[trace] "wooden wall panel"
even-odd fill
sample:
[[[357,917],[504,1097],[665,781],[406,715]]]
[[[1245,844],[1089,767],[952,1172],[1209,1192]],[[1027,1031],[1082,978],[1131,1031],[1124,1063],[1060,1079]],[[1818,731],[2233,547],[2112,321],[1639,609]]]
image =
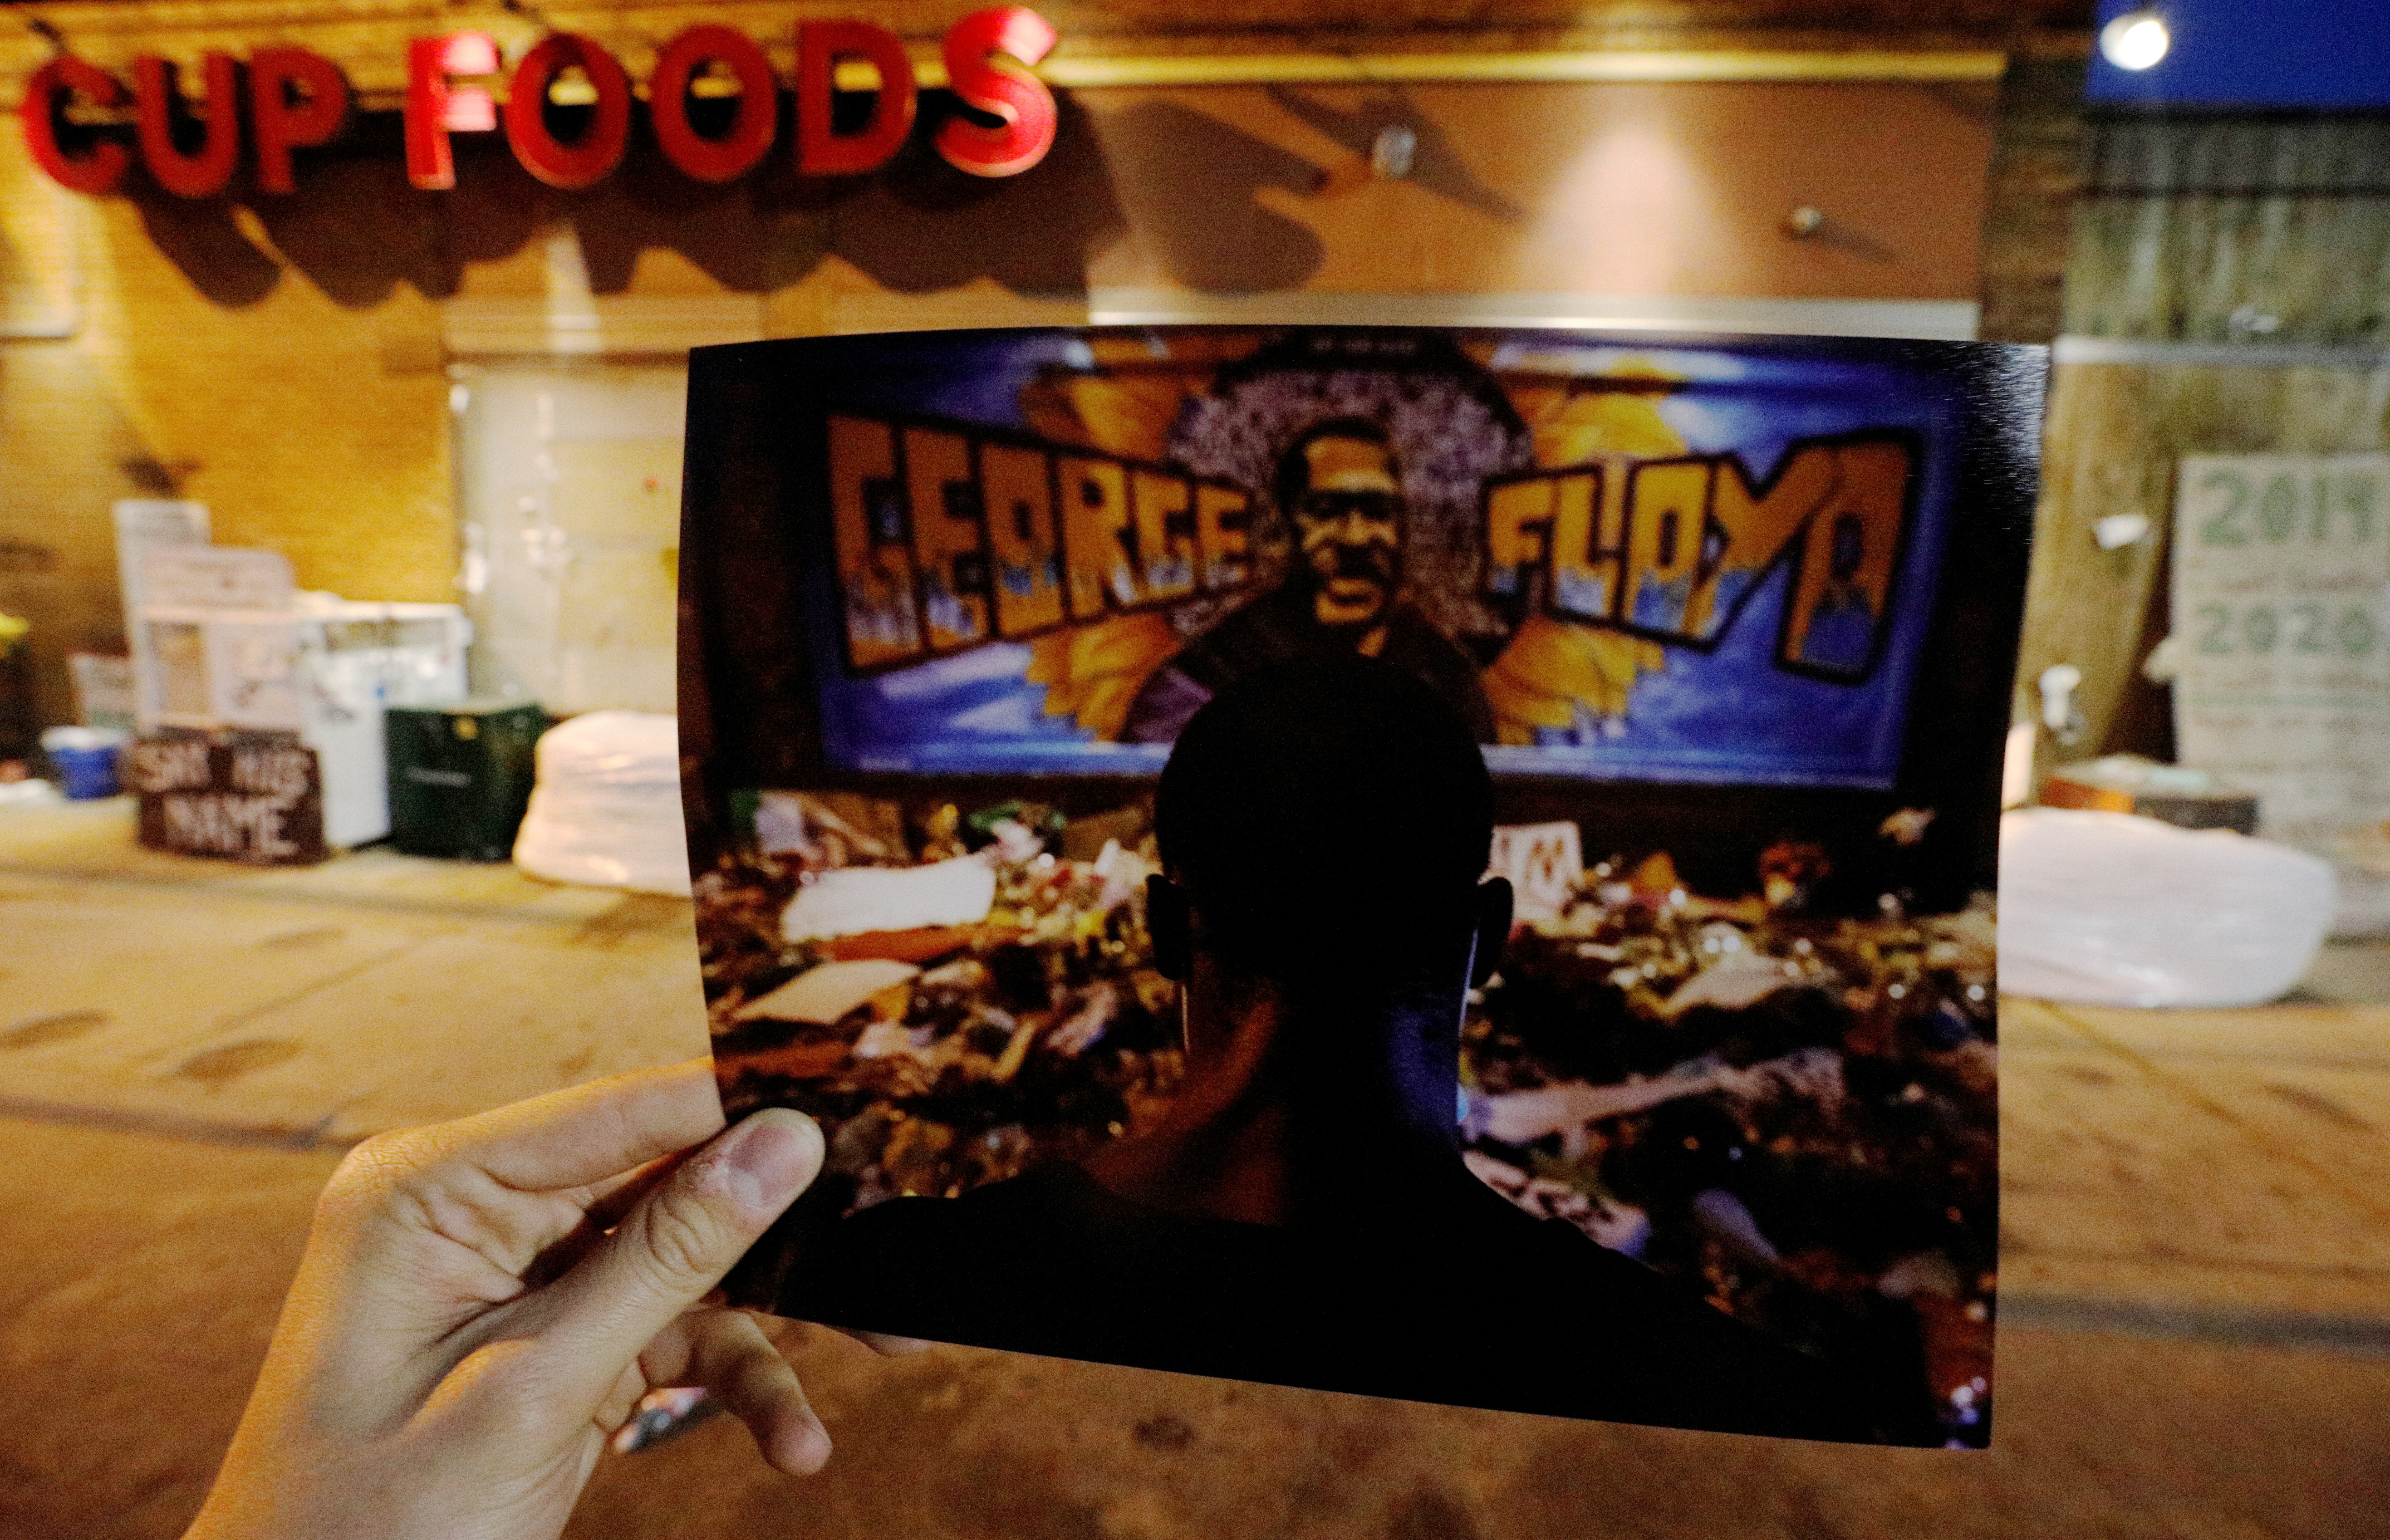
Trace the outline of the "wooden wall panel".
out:
[[[184,495],[210,504],[219,544],[270,545],[291,557],[302,584],[361,598],[453,600],[456,557],[443,378],[434,320],[423,298],[403,290],[371,311],[342,306],[305,281],[281,281],[251,303],[235,307],[210,302],[160,250],[140,212],[118,201],[96,210],[89,343],[116,393]]]
[[[36,709],[44,724],[72,721],[73,707],[65,658],[72,650],[118,651],[122,643],[111,505],[116,498],[155,495],[155,474],[141,441],[115,407],[105,380],[71,342],[11,342],[0,351],[0,611],[32,622],[29,638]]]
[[[2164,699],[2139,674],[2147,650],[2168,629],[2163,581],[2177,463],[2184,454],[2371,451],[2390,448],[2390,368],[2262,367],[2207,365],[2063,364],[2056,371],[2046,439],[2044,483],[2018,679],[2024,691],[2051,663],[2072,663],[2085,675],[2076,696],[2085,722],[2079,740],[2062,745],[2042,735],[2042,765],[2110,751],[2168,752],[2172,739]],[[2151,520],[2151,537],[2116,550],[2098,549],[2091,527],[2102,516],[2139,512]]]
[[[1096,285],[1235,291],[1305,288],[1342,292],[1499,292],[1972,300],[1998,88],[1988,85],[1701,83],[1427,84],[1398,89],[1291,86],[1081,91],[1129,230],[1088,268]],[[1407,127],[1419,143],[1413,173],[1395,181],[1371,177],[1367,156],[1377,133]],[[1806,240],[1786,235],[1783,221],[1798,204],[1821,209],[1828,224]]]
[[[1978,334],[1985,340],[2047,343],[2062,330],[2062,294],[2070,236],[2070,214],[2085,179],[2087,137],[2082,111],[2083,61],[2069,58],[2012,59],[2001,83],[1994,151],[1987,182],[1981,267],[1982,313]]]
[[[2390,341],[2389,126],[2373,115],[2291,117],[2114,118],[2093,123],[2084,137],[2083,196],[2075,201],[2064,289],[2064,331],[2116,343],[2111,356],[2146,360],[2060,366],[2047,437],[2047,471],[2021,678],[2062,661],[2082,669],[2086,731],[2075,746],[2049,746],[2070,760],[2109,748],[2170,753],[2169,695],[2139,674],[2147,648],[2168,632],[2164,568],[2177,460],[2189,453],[2363,451],[2383,448],[2390,378],[2378,351]],[[2146,514],[2154,532],[2148,541],[2114,552],[2095,548],[2091,522],[2118,512]],[[2188,345],[2199,361],[2166,362]]]

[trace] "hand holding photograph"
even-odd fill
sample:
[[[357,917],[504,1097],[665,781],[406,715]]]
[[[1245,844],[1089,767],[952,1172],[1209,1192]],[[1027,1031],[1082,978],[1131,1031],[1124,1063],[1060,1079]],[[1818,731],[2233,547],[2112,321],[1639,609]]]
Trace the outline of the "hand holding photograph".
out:
[[[704,977],[726,1110],[797,1106],[830,1136],[826,1175],[731,1277],[735,1303],[842,1327],[1116,1364],[1471,1406],[1799,1438],[1980,1447],[1988,1438],[1997,1253],[1994,892],[1998,784],[2032,500],[2041,353],[1976,344],[1421,330],[1170,328],[887,335],[708,348],[693,354],[683,547],[682,749]]]

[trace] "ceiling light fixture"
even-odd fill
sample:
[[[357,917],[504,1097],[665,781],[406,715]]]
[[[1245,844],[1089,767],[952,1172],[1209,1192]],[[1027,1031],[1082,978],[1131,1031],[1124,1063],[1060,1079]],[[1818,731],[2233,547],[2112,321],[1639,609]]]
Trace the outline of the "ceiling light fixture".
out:
[[[2102,57],[2118,69],[2134,72],[2148,70],[2165,58],[2170,48],[2171,35],[2165,21],[2154,6],[2146,5],[2115,17],[2101,29],[2099,44]]]

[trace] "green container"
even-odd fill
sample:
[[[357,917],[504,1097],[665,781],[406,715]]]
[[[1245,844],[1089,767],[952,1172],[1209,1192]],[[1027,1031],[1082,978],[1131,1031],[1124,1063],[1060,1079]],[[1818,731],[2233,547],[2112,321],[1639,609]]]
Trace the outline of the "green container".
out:
[[[444,704],[391,706],[386,718],[392,844],[400,851],[419,855],[488,861],[508,859],[534,783],[534,744],[548,724],[540,705],[510,699],[477,698]]]

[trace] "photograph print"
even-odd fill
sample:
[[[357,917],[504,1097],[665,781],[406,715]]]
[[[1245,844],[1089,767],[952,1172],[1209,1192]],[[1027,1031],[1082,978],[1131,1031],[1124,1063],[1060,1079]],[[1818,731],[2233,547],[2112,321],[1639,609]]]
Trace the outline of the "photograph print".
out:
[[[1172,1371],[1511,1411],[1798,1438],[1980,1448],[1990,1431],[1997,1277],[1996,833],[2046,360],[2040,350],[1970,343],[1422,328],[1192,327],[896,334],[735,345],[692,353],[681,578],[683,764],[704,988],[726,1110],[798,1107],[829,1136],[827,1173],[731,1276],[735,1303],[849,1328]]]

